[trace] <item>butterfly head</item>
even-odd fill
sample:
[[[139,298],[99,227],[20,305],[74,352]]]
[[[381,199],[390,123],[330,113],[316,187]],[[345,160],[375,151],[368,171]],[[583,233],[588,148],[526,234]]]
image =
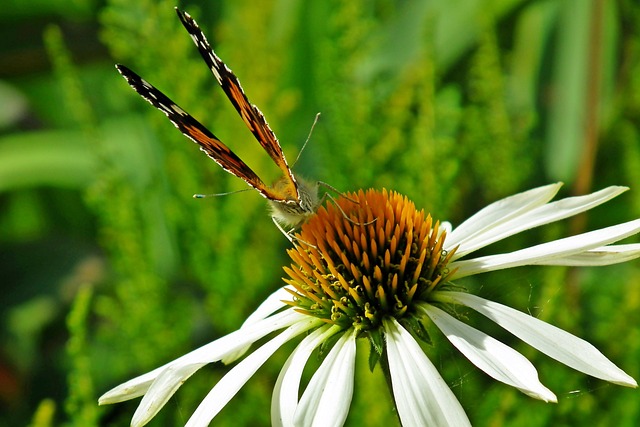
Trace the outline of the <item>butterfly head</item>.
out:
[[[321,198],[318,195],[318,183],[307,181],[296,176],[296,188],[292,188],[287,177],[282,177],[273,184],[273,188],[275,191],[286,195],[286,200],[269,200],[272,212],[272,216],[279,222],[296,228],[306,222],[309,218],[315,214],[322,202]]]

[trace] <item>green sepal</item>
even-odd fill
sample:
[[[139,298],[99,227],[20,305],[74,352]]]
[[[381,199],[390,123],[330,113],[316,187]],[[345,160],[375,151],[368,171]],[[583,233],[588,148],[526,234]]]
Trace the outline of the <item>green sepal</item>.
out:
[[[407,316],[400,321],[406,329],[412,330],[414,336],[418,338],[425,343],[431,346],[432,345],[432,341],[429,334],[421,320],[415,317],[411,316]]]
[[[368,337],[370,345],[369,362],[369,367],[372,372],[379,361],[383,353],[384,349],[384,339],[379,329],[375,329],[368,332]]]
[[[324,341],[322,343],[319,347],[318,352],[318,358],[321,363],[328,354],[338,340],[342,335],[341,333],[335,333],[328,338]]]

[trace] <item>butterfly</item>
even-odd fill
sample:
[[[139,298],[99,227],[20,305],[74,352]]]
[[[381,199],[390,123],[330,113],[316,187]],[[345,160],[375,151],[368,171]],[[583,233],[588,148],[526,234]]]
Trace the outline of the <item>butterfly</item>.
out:
[[[194,19],[187,13],[176,8],[177,15],[196,45],[202,57],[225,93],[253,135],[282,172],[282,176],[272,185],[268,185],[241,159],[208,129],[159,90],[123,65],[117,64],[116,68],[134,90],[155,107],[164,113],[173,124],[177,128],[187,137],[199,145],[200,149],[204,152],[226,171],[241,179],[267,199],[271,208],[271,217],[278,228],[289,238],[289,233],[284,232],[280,224],[297,228],[309,219],[324,201],[324,197],[318,197],[318,188],[320,184],[333,188],[324,183],[306,181],[294,174],[288,164],[276,135],[271,129],[261,111],[249,101],[235,75],[214,52]]]

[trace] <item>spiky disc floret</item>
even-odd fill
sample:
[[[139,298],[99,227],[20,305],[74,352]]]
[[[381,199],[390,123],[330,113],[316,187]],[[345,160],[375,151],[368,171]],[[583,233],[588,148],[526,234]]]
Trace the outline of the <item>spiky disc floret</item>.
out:
[[[367,190],[355,194],[349,193],[338,199],[335,205],[330,204],[305,224],[297,238],[298,244],[288,252],[294,262],[285,271],[289,277],[284,280],[295,289],[292,305],[300,311],[345,328],[353,327],[360,332],[370,332],[379,328],[384,317],[389,316],[402,320],[413,314],[417,303],[428,301],[431,292],[445,283],[450,272],[447,267],[454,251],[445,252],[442,247],[447,233],[422,210],[418,211],[412,202],[395,192]]]

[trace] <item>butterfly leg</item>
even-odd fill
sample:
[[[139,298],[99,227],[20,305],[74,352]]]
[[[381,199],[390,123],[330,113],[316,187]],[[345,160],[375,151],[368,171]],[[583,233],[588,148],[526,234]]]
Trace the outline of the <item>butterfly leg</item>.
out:
[[[277,222],[276,216],[271,216],[271,218],[273,222],[281,233],[292,243],[295,245],[292,235],[293,229],[288,232],[284,230],[278,221]]]
[[[374,219],[365,223],[361,223],[353,220],[349,218],[342,208],[336,201],[336,200],[332,195],[325,191],[321,199],[321,204],[328,198],[329,198],[347,221],[357,226],[364,226],[369,225],[375,222],[378,218],[374,218]],[[351,199],[338,192],[340,194],[348,200],[353,202],[359,204],[359,202]],[[334,187],[329,187],[332,188]]]
[[[347,196],[336,188],[325,182],[321,181],[317,181],[317,184],[333,192],[342,196],[346,199],[352,202],[352,203],[359,204],[359,202],[358,201]],[[322,201],[324,201],[328,193],[326,191],[322,197]],[[335,201],[333,198],[331,199]]]
[[[297,236],[293,234],[295,230],[295,227],[288,231],[285,231],[277,220],[275,216],[271,216],[272,220],[280,232],[296,247],[298,242],[302,243],[315,249],[319,249],[314,245],[313,245]]]

